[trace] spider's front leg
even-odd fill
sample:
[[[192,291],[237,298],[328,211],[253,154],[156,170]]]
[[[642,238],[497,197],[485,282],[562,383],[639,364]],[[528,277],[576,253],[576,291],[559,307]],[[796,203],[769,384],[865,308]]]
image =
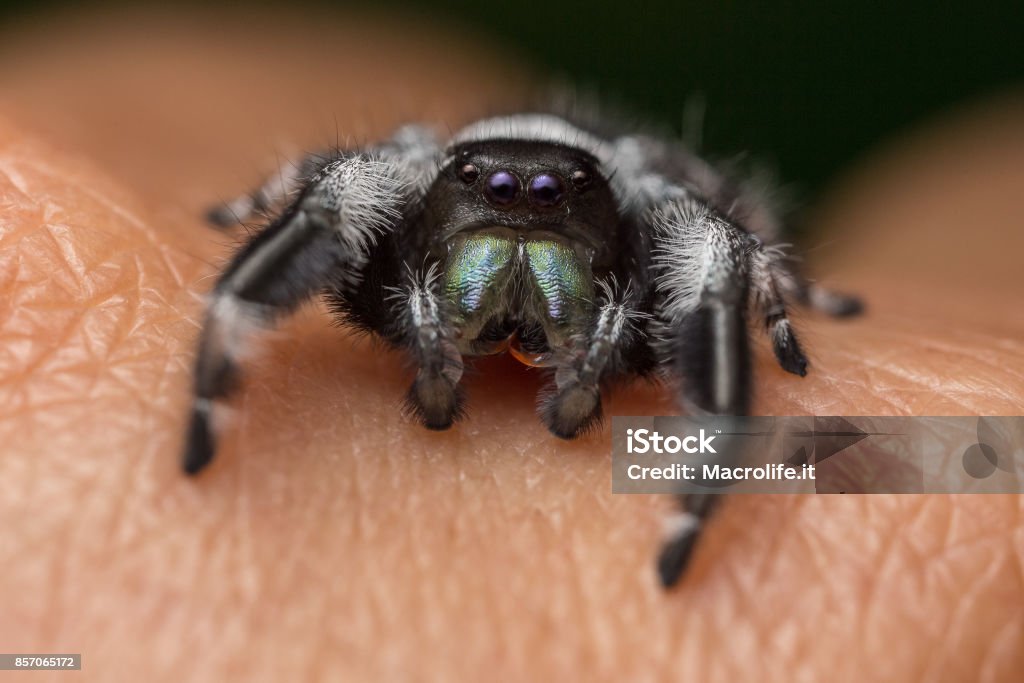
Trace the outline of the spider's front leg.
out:
[[[392,229],[409,199],[406,182],[397,164],[363,155],[354,155],[328,163],[313,177],[300,196],[275,220],[239,251],[221,276],[212,294],[201,332],[195,366],[194,401],[182,462],[185,472],[196,473],[212,460],[216,446],[211,417],[215,402],[228,398],[239,382],[239,364],[249,337],[321,291],[331,281],[359,282],[370,249],[378,234]]]
[[[767,290],[761,261],[750,259],[756,243],[743,231],[695,200],[681,199],[670,202],[650,215],[655,241],[654,254],[657,322],[656,346],[669,374],[681,382],[681,401],[691,414],[747,415],[749,409],[751,366],[746,317],[752,269],[758,274],[766,298],[776,290]],[[659,577],[666,588],[676,583],[685,569],[704,525],[718,502],[715,495],[693,494],[679,497],[680,511],[669,520],[665,543],[658,560]],[[784,320],[784,309],[773,310],[777,320]],[[792,338],[792,353],[799,355],[799,347]],[[805,361],[791,363],[802,372]],[[781,299],[774,297],[769,303],[781,305]]]
[[[751,396],[751,361],[747,330],[748,301],[762,318],[769,333],[776,359],[785,371],[804,376],[808,363],[788,318],[780,280],[786,275],[780,250],[766,247],[732,222],[693,199],[678,199],[651,213],[650,221],[654,230],[659,349],[670,374],[682,382],[681,401],[691,414],[747,415]],[[679,497],[680,511],[669,520],[666,540],[658,561],[659,576],[666,587],[675,584],[685,569],[704,524],[719,500],[717,495],[693,494]]]
[[[752,243],[747,234],[695,200],[686,199],[672,202],[653,212],[650,219],[654,230],[655,306],[658,319],[656,343],[669,374],[681,381],[680,400],[691,414],[746,415],[749,409],[751,364],[746,319]]]

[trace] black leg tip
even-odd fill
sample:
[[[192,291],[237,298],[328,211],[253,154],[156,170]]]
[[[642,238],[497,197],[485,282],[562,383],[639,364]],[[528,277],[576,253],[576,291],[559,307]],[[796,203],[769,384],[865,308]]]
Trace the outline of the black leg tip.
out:
[[[779,364],[785,371],[802,377],[807,374],[808,361],[792,328],[787,320],[783,320],[774,326],[772,337],[772,344],[774,353]]]
[[[781,367],[788,372],[803,377],[807,375],[808,360],[799,349],[784,349],[776,348],[776,357]]]
[[[665,589],[671,588],[677,584],[688,566],[698,536],[695,531],[691,530],[672,538],[666,542],[661,551],[657,561],[657,570],[660,582]]]
[[[234,213],[225,205],[219,205],[209,209],[205,215],[206,221],[211,225],[218,228],[227,228],[237,225],[239,222]]]
[[[418,377],[407,392],[405,403],[405,410],[421,422],[424,427],[433,431],[444,431],[450,428],[463,416],[465,400],[461,388],[442,377],[426,378]]]
[[[834,300],[832,301],[828,311],[831,316],[839,318],[844,318],[857,316],[862,314],[865,309],[865,304],[861,299],[855,296],[840,294],[834,294]]]
[[[600,391],[595,387],[576,386],[548,396],[542,399],[539,412],[543,421],[553,435],[564,440],[572,440],[597,427],[602,422],[602,409]]]
[[[210,427],[208,414],[202,411],[194,410],[187,434],[185,450],[182,461],[182,470],[189,475],[196,475],[212,461],[215,450],[215,441]]]
[[[559,425],[548,424],[548,428],[550,433],[560,439],[567,441],[571,441],[577,438],[582,433],[582,429],[566,429]]]

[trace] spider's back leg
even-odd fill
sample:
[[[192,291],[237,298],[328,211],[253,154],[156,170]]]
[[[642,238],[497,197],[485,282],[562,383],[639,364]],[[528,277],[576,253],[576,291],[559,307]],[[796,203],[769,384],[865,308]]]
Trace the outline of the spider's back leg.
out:
[[[726,171],[706,161],[684,147],[650,139],[645,141],[649,163],[675,182],[695,189],[715,211],[742,227],[770,248],[784,236],[787,220],[777,198],[778,190],[768,178],[746,177],[739,173]],[[846,317],[860,314],[864,305],[858,297],[830,290],[807,279],[800,271],[799,264],[788,258],[773,258],[770,269],[775,280],[775,287],[790,300],[834,317]]]
[[[288,199],[301,189],[304,181],[308,180],[321,168],[331,161],[339,158],[339,154],[338,153],[311,154],[304,157],[297,163],[287,163],[282,166],[261,185],[247,193],[211,207],[206,214],[207,221],[215,227],[226,228],[247,223],[260,218],[269,212],[281,209]]]
[[[751,297],[757,311],[763,316],[765,325],[771,338],[774,353],[780,366],[787,371],[802,376],[806,375],[808,363],[787,314],[786,305],[778,284],[779,274],[778,258],[774,252],[764,250],[760,244],[750,253],[751,270]]]

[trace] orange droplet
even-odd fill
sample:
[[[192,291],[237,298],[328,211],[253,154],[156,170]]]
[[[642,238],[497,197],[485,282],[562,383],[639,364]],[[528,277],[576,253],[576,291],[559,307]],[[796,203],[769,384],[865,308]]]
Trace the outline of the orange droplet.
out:
[[[545,367],[551,364],[551,353],[529,353],[524,351],[520,348],[518,338],[514,338],[507,351],[519,362],[529,367]]]

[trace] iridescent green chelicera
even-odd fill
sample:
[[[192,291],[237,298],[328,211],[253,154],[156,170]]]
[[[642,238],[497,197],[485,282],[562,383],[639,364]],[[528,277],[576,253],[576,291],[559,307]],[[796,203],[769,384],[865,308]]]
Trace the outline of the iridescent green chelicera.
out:
[[[561,328],[582,322],[590,312],[593,290],[593,280],[589,265],[583,262],[572,248],[560,242],[544,240],[527,240],[524,245],[527,266],[535,286],[532,301],[543,306],[546,319],[554,325]]]
[[[450,245],[443,281],[445,295],[457,317],[463,340],[473,340],[488,321],[510,313],[511,317],[535,320],[543,325],[549,344],[554,346],[566,341],[587,322],[592,312],[593,279],[589,264],[571,246],[555,239],[519,235],[509,230],[495,229],[457,236]]]
[[[454,241],[449,252],[444,275],[444,289],[446,297],[462,320],[469,320],[482,311],[496,310],[496,299],[509,279],[517,252],[517,244],[508,237],[490,233],[478,233],[471,235],[460,235]]]

